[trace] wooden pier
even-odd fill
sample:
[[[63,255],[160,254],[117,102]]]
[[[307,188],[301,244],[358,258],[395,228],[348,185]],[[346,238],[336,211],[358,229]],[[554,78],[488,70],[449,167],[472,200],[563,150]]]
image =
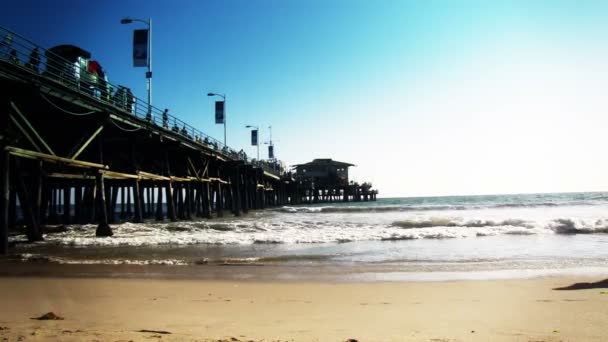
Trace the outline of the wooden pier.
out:
[[[0,254],[7,254],[9,230],[23,224],[29,241],[42,240],[47,224],[97,224],[96,236],[112,236],[111,224],[125,221],[210,219],[230,214],[238,216],[251,210],[290,204],[352,200],[375,200],[375,191],[353,184],[337,188],[315,188],[299,181],[278,162],[252,161],[178,119],[134,97],[117,96],[121,87],[112,87],[98,77],[88,77],[86,69],[75,75],[72,71],[72,62],[52,54],[28,40],[0,27],[0,37],[5,37],[0,55],[0,145],[1,174],[0,183]],[[12,38],[6,44],[8,34]]]

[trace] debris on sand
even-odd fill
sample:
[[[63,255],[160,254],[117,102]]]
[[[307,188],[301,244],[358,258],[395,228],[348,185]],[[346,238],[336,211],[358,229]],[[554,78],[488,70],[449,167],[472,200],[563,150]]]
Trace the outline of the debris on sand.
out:
[[[168,331],[158,330],[152,330],[142,329],[135,332],[147,333],[164,334],[172,334],[172,333]]]
[[[33,317],[30,319],[41,320],[64,320],[64,318],[59,316],[52,312],[50,312],[38,317]]]

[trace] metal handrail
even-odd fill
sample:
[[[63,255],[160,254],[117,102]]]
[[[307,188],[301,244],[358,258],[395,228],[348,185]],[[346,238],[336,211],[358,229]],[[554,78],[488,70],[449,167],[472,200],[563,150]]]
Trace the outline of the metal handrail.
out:
[[[0,59],[4,59],[35,74],[60,83],[64,86],[92,99],[111,106],[124,113],[130,114],[158,130],[165,130],[179,135],[201,146],[214,150],[225,157],[235,160],[241,160],[273,174],[283,174],[285,169],[282,163],[251,160],[247,160],[247,156],[243,153],[239,153],[220,141],[191,126],[177,117],[149,104],[145,101],[133,95],[127,87],[110,83],[106,80],[82,67],[36,44],[24,37],[5,28],[0,26]],[[37,48],[38,54],[37,59],[33,54]]]

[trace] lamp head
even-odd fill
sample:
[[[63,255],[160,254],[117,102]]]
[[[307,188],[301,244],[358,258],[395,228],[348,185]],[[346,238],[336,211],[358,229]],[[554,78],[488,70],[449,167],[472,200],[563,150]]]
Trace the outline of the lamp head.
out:
[[[207,96],[214,96],[217,94],[212,93],[208,93]]]
[[[120,20],[121,24],[129,24],[133,22],[133,20],[129,18],[124,18]]]

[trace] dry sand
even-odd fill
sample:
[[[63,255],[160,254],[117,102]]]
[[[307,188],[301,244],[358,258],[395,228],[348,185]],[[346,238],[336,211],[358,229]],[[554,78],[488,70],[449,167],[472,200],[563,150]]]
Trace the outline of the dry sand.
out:
[[[253,282],[190,280],[2,277],[0,281],[0,340],[99,341],[144,341],[148,340],[173,341],[258,340],[273,341],[344,341],[348,339],[365,341],[608,341],[608,290],[602,287],[572,291],[556,291],[552,289],[582,281],[596,281],[601,279],[548,278],[525,280],[377,283]],[[29,319],[51,311],[65,320],[43,321]],[[142,329],[165,331],[171,333],[137,332]]]

